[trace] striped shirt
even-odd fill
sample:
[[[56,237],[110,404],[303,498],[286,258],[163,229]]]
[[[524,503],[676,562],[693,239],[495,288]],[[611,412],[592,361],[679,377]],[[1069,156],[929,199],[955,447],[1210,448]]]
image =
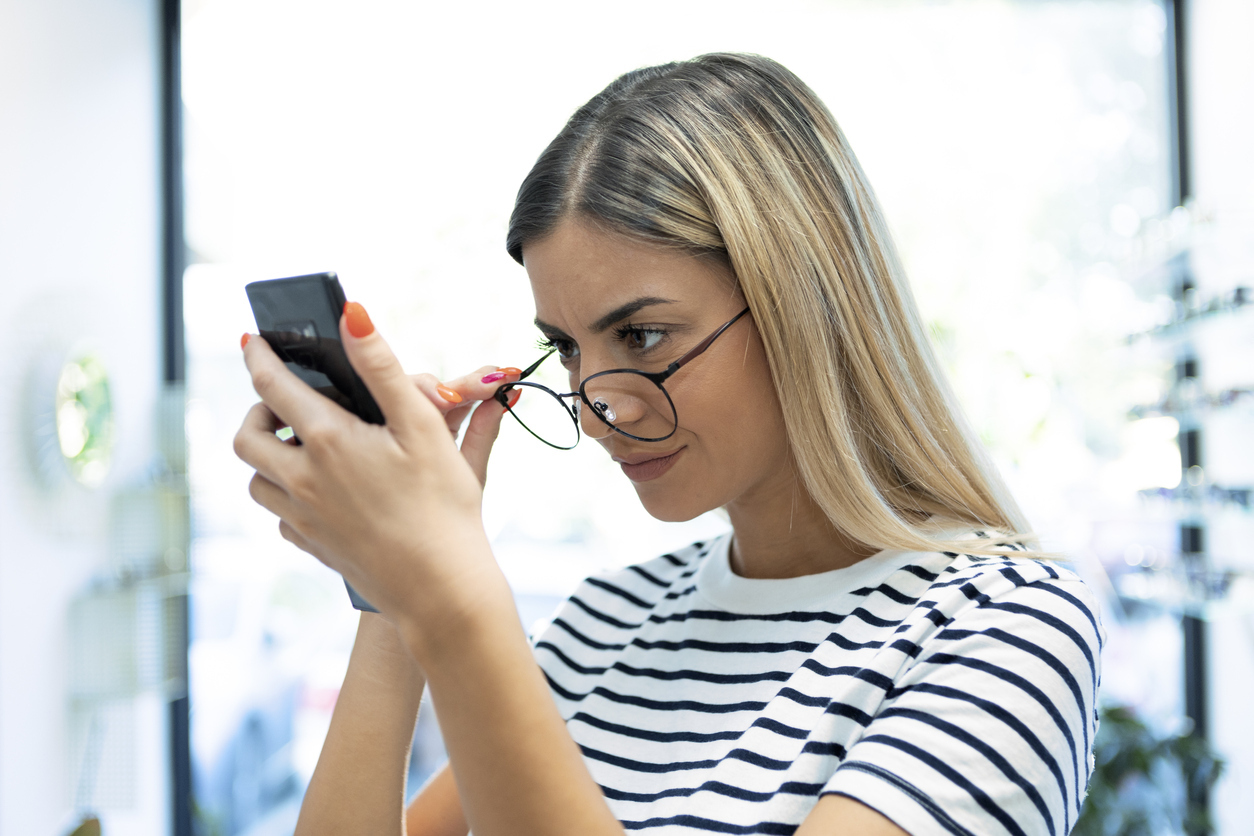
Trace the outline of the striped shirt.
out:
[[[615,815],[627,830],[660,834],[791,834],[824,794],[842,793],[880,812],[911,834],[1067,834],[1075,822],[1092,768],[1101,631],[1094,597],[1064,565],[1023,558],[986,558],[959,554],[883,552],[848,568],[791,579],[747,579],[734,574],[728,564],[729,534],[638,565],[587,579],[535,642],[535,652],[569,730]]]

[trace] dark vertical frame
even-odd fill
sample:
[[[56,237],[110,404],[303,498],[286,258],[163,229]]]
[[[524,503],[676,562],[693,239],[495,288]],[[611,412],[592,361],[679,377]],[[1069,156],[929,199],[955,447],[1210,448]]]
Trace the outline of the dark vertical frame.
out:
[[[1189,118],[1187,26],[1188,0],[1165,0],[1167,21],[1167,49],[1170,119],[1170,131],[1173,205],[1184,205],[1192,195],[1193,187],[1190,162],[1191,146],[1189,140],[1190,122]]]
[[[160,117],[161,247],[162,373],[164,386],[181,391],[185,382],[186,366],[183,308],[183,275],[185,264],[181,74],[181,0],[159,0]],[[190,705],[186,663],[189,637],[189,599],[184,592],[170,599],[170,629],[179,645],[174,651],[179,655],[182,687],[169,701],[169,730],[171,782],[171,833],[175,836],[193,836],[191,755],[190,744]]]
[[[183,166],[181,76],[181,0],[160,0],[161,121],[162,253],[162,327],[163,379],[167,385],[184,383],[186,362],[184,344],[183,299],[182,287],[185,253],[183,205]]]
[[[1189,107],[1189,60],[1188,37],[1189,0],[1165,0],[1168,27],[1167,36],[1168,80],[1169,87],[1172,201],[1175,206],[1184,206],[1193,196]],[[1205,741],[1209,736],[1208,630],[1206,621],[1197,615],[1185,613],[1181,620],[1183,643],[1183,682],[1185,713],[1192,722],[1192,734]],[[1205,530],[1198,520],[1181,522],[1180,531],[1180,552],[1186,573],[1205,572]],[[1201,428],[1191,427],[1180,434],[1181,459],[1185,477],[1190,466],[1202,464]],[[1189,303],[1186,294],[1193,284],[1188,253],[1184,253],[1176,280],[1177,301],[1182,305]],[[1189,802],[1204,813],[1202,821],[1209,821],[1210,795],[1204,787],[1189,787]],[[1186,358],[1181,376],[1194,378],[1198,375],[1196,357]],[[1195,833],[1209,833],[1209,828],[1204,826]]]

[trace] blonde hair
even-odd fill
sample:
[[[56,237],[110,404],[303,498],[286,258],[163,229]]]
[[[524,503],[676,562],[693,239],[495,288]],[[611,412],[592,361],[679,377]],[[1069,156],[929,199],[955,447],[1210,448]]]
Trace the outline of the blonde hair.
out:
[[[633,71],[616,80],[574,114],[539,159],[521,186],[510,223],[506,248],[520,264],[524,244],[548,234],[561,219],[574,215],[644,241],[719,259],[731,267],[763,341],[799,478],[811,497],[841,533],[876,548],[994,554],[1032,546],[1023,514],[963,420],[930,344],[878,202],[842,132],[825,106],[799,78],[774,61],[753,55],[709,54],[687,61]],[[942,533],[945,525],[985,530],[989,539],[958,541]]]

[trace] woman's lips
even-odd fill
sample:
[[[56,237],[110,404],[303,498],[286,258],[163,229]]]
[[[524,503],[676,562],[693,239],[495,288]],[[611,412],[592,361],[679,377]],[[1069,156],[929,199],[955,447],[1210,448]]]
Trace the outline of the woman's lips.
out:
[[[638,463],[632,464],[625,461],[620,461],[620,466],[626,476],[634,482],[643,482],[652,480],[661,476],[670,468],[684,448],[681,448],[673,453],[663,456],[645,460]]]

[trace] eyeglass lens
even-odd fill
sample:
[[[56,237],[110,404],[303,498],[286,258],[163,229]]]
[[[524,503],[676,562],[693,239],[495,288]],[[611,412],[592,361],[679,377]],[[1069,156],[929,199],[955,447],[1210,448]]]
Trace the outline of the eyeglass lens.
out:
[[[598,424],[604,423],[629,436],[646,441],[665,439],[675,431],[677,421],[675,408],[663,389],[642,375],[631,372],[617,372],[595,376],[586,381],[585,393],[599,419],[593,418]],[[523,381],[513,385],[522,393],[510,412],[529,432],[549,445],[563,449],[574,447],[578,441],[577,420],[580,406],[588,407],[575,398],[562,399],[547,387]]]
[[[575,416],[562,399],[558,398],[556,393],[544,386],[523,381],[513,385],[510,389],[521,393],[514,405],[509,411],[530,433],[551,446],[563,449],[573,448],[578,443],[579,437]]]
[[[629,435],[642,440],[662,439],[674,432],[676,424],[675,409],[663,389],[643,375],[629,372],[621,372],[593,376],[585,381],[584,392],[593,412],[606,423]]]

